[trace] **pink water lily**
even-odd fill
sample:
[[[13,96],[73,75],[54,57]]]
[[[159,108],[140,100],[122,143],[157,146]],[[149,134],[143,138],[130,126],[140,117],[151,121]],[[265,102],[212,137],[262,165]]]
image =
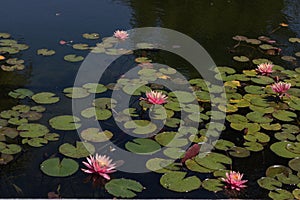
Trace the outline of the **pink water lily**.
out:
[[[271,63],[261,63],[263,64],[259,64],[256,70],[258,72],[262,75],[268,75],[272,73],[273,71],[272,69],[274,65]]]
[[[277,83],[275,83],[272,85],[271,86],[272,90],[275,92],[281,96],[279,97],[283,97],[284,95],[289,96],[287,93],[288,90],[290,89],[291,85],[290,83],[281,82],[281,81]]]
[[[126,31],[120,30],[118,30],[114,32],[114,37],[118,39],[123,40],[127,39],[129,35]]]
[[[224,187],[239,191],[243,188],[248,187],[244,184],[249,180],[242,180],[243,176],[243,174],[238,173],[240,172],[231,171],[228,173],[226,173],[226,178],[222,178],[223,181],[227,183],[228,184]]]
[[[113,163],[112,159],[109,157],[105,155],[100,155],[96,154],[95,156],[91,155],[90,156],[86,158],[88,162],[83,161],[82,163],[89,169],[82,169],[84,172],[92,174],[92,173],[96,173],[108,180],[110,180],[110,176],[108,174],[115,172],[116,172],[115,167],[116,169],[116,163]]]
[[[140,98],[140,100],[146,100],[148,103],[161,105],[162,104],[163,104],[167,102],[167,98],[168,98],[166,95],[161,92],[157,91],[149,91],[151,92],[146,92],[146,97],[148,98]]]

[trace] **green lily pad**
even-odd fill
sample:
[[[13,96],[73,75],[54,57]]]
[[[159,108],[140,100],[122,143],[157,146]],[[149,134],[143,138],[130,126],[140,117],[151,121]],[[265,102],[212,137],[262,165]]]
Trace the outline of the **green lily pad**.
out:
[[[158,151],[159,151],[161,147],[160,146],[158,143],[150,139],[141,138],[137,138],[132,141],[130,141],[125,144],[125,148],[130,151],[134,153],[141,154],[153,154]]]
[[[228,150],[234,146],[235,146],[234,143],[227,140],[219,139],[221,140],[218,140],[215,142],[213,144],[216,149],[221,150],[227,151]]]
[[[79,124],[80,120],[78,117],[69,115],[60,115],[62,116],[57,116],[50,119],[49,122],[50,126],[55,129],[60,130],[74,130],[82,126]]]
[[[264,117],[264,114],[263,113],[255,112],[250,112],[246,115],[247,119],[248,119],[254,122],[259,123],[263,123],[263,124],[272,122],[273,120],[272,118]]]
[[[185,151],[184,153],[183,149],[175,147],[170,147],[172,148],[167,148],[163,151],[164,155],[165,155],[172,159],[176,159],[180,158],[184,155]]]
[[[296,171],[300,172],[300,157],[296,157],[298,158],[295,158],[289,161],[289,163],[288,163],[290,168]]]
[[[249,58],[245,56],[235,56],[232,58],[236,61],[241,62],[248,62],[249,60]]]
[[[247,123],[248,121],[248,120],[245,116],[237,114],[231,114],[233,115],[228,115],[226,116],[226,120],[232,123]]]
[[[293,141],[297,139],[296,138],[295,135],[294,135],[290,133],[278,132],[279,133],[275,133],[275,135],[274,135],[277,140],[282,140],[280,141],[289,140]]]
[[[12,36],[8,33],[0,33],[0,38],[2,38],[6,39],[11,37]]]
[[[295,57],[291,56],[282,56],[281,59],[287,61],[292,62],[297,60]]]
[[[5,119],[9,119],[15,117],[19,117],[20,113],[19,115],[19,112],[12,110],[5,110],[0,113],[0,117],[4,118]]]
[[[97,93],[102,93],[106,91],[107,91],[107,87],[102,84],[94,83],[87,83],[82,86],[82,87],[86,89],[88,89],[86,90],[90,93],[99,94]]]
[[[297,117],[297,114],[290,111],[282,110],[276,110],[273,114],[272,112],[273,117],[274,117],[279,120],[284,121],[294,121],[294,119],[292,119]]]
[[[41,147],[48,143],[48,140],[47,140],[43,138],[35,138],[29,139],[26,138],[22,140],[28,140],[27,142],[30,146],[37,147]]]
[[[5,165],[12,161],[13,160],[13,156],[8,154],[1,154],[0,157],[0,165]]]
[[[269,177],[263,177],[258,180],[257,181],[257,182],[259,185],[261,187],[268,190],[274,190],[279,188],[282,187],[282,183],[279,181],[273,178]]]
[[[173,68],[169,67],[165,68],[160,68],[159,71],[164,74],[168,74],[169,75],[178,73],[177,72],[177,70]]]
[[[244,137],[247,141],[254,142],[266,143],[270,141],[270,137],[267,134],[259,132],[255,132],[251,133],[247,133]]]
[[[77,98],[83,98],[89,96],[90,93],[85,89],[80,87],[68,87],[70,88],[65,88],[63,91],[67,97],[76,99]]]
[[[75,173],[79,168],[79,166],[77,162],[72,159],[64,158],[60,161],[60,159],[58,158],[51,158],[47,160],[46,160],[41,163],[40,168],[42,172],[49,176],[60,177],[66,177],[71,175]]]
[[[24,113],[30,111],[30,106],[24,105],[18,105],[13,107],[12,106],[12,110],[15,110],[19,112]]]
[[[264,150],[263,149],[263,148],[262,144],[255,142],[245,142],[244,145],[247,150],[256,152]]]
[[[275,200],[283,200],[294,199],[293,195],[288,191],[283,189],[275,189],[277,190],[270,191],[268,195],[271,198]]]
[[[259,86],[250,85],[248,86],[247,86],[244,88],[247,93],[254,94],[264,94],[265,92],[263,88]]]
[[[9,125],[10,124],[17,125],[25,124],[28,123],[28,120],[24,118],[21,119],[17,118],[12,118],[8,120]]]
[[[272,63],[270,60],[262,58],[258,58],[260,59],[256,59],[252,60],[253,63],[257,65],[264,63],[269,63],[267,62]]]
[[[257,78],[253,78],[255,77],[251,78],[251,80],[252,82],[263,85],[267,85],[275,82],[274,81],[272,78],[271,78],[267,76],[260,76]]]
[[[96,98],[98,99],[94,99],[93,103],[93,107],[94,106],[97,108],[104,109],[108,109],[115,108],[117,103],[118,102],[114,99],[110,98]]]
[[[86,39],[91,39],[92,40],[99,39],[99,37],[100,37],[98,33],[86,33],[82,34],[82,37]]]
[[[36,103],[43,104],[51,104],[56,103],[61,99],[58,97],[54,97],[57,96],[53,93],[49,92],[40,92],[42,93],[38,93],[32,96],[32,98]]]
[[[93,142],[104,142],[109,140],[113,137],[113,133],[107,130],[100,132],[101,131],[97,128],[87,128],[80,133],[82,138],[85,140]]]
[[[179,192],[187,192],[198,189],[201,185],[201,183],[200,179],[195,176],[191,176],[186,178],[185,177],[187,173],[185,172],[168,172],[161,177],[160,182],[163,187],[172,191]]]
[[[298,142],[293,142],[295,143],[287,144],[286,149],[290,151],[291,152],[298,154],[300,154],[300,143]]]
[[[21,152],[22,149],[19,145],[15,144],[7,144],[9,145],[5,145],[5,148],[1,148],[1,151],[0,152],[3,154],[16,154],[20,152]]]
[[[276,131],[281,129],[281,124],[277,123],[273,124],[266,123],[268,124],[260,124],[262,128],[266,129],[264,130],[269,130]]]
[[[168,95],[171,97],[177,98],[178,102],[183,103],[188,103],[192,102],[196,100],[196,96],[192,93],[184,91],[172,91],[174,92],[170,92]]]
[[[46,140],[51,141],[55,141],[59,140],[59,134],[53,133],[47,133],[44,137]]]
[[[83,44],[79,43],[81,44],[74,44],[71,46],[75,49],[80,50],[86,50],[90,49],[89,45],[87,44]]]
[[[124,124],[124,127],[128,129],[134,129],[133,132],[133,133],[138,134],[149,134],[153,132],[157,129],[157,126],[153,123],[149,121],[145,120],[132,120],[134,121],[129,121]]]
[[[263,107],[254,105],[250,105],[249,108],[253,111],[265,114],[268,113],[272,113],[274,112],[274,108],[272,107]]]
[[[71,62],[79,62],[85,59],[83,58],[85,57],[74,55],[76,54],[71,54],[64,56],[64,60]]]
[[[78,142],[77,140],[76,145],[77,146],[73,146],[73,145],[68,143],[62,144],[59,148],[59,152],[66,156],[74,158],[81,158],[86,157],[92,154],[94,154],[95,150],[95,148],[92,144],[85,142]]]
[[[25,137],[34,138],[43,136],[49,132],[49,129],[45,126],[41,124],[29,123],[27,124],[22,124],[16,128],[18,129],[16,130],[20,131],[20,135],[21,137]]]
[[[271,45],[267,44],[263,44],[258,46],[260,47],[260,48],[264,50],[268,50],[273,49],[275,48]]]
[[[174,162],[175,160],[168,159],[156,158],[152,158],[147,161],[146,164],[147,169],[148,169],[154,172],[159,173],[164,173],[173,171],[180,170],[180,167],[175,163]]]
[[[23,99],[27,97],[31,97],[34,93],[31,90],[23,88],[18,88],[20,89],[17,89],[13,91],[9,92],[9,94],[8,95],[14,98],[19,99]]]
[[[250,156],[250,151],[242,147],[239,147],[235,146],[231,148],[230,147],[229,153],[231,156],[240,158],[244,158]]]
[[[181,121],[180,119],[176,118],[167,118],[165,124],[166,126],[174,128],[178,127]]]
[[[35,106],[31,107],[32,112],[33,111],[39,112],[43,112],[47,109],[45,107],[41,106]]]
[[[284,184],[295,185],[299,183],[300,183],[300,178],[297,176],[291,173],[287,174],[282,173],[277,175],[276,174],[276,178],[281,182]]]
[[[115,197],[128,198],[132,198],[136,196],[136,192],[142,192],[143,189],[145,189],[140,183],[134,180],[121,178],[122,179],[114,179],[105,184],[105,188],[109,193]]]
[[[44,49],[38,49],[37,52],[38,55],[49,56],[56,54],[55,53],[55,51],[54,50]]]
[[[292,192],[292,193],[296,199],[300,199],[300,189],[294,189]]]
[[[218,179],[205,179],[202,183],[202,187],[207,190],[210,191],[215,192],[215,193],[219,191],[222,191],[224,186],[224,184]]]
[[[134,84],[128,84],[126,85],[121,89],[125,92],[125,93],[130,95],[139,96],[146,92],[146,91],[150,91],[152,89],[150,88],[149,87],[144,85],[140,87],[136,88],[138,87]]]
[[[111,111],[107,109],[101,109],[93,107],[91,107],[86,109],[82,111],[81,110],[81,115],[86,118],[96,117],[95,118],[95,119],[100,120],[105,120],[109,119],[112,115]]]
[[[193,159],[189,159],[185,161],[185,164],[188,169],[195,172],[206,173],[210,173],[214,171],[215,170],[207,168],[203,166],[202,166]]]
[[[281,141],[282,142],[277,142],[272,144],[270,147],[270,148],[273,152],[279,156],[286,158],[295,158],[300,156],[300,154],[297,154],[292,152],[287,149],[287,145],[291,145],[292,144],[291,142]]]
[[[206,153],[200,154],[197,156],[196,156],[194,160],[200,165],[206,168],[214,170],[222,169],[226,169],[227,168],[223,165],[226,164],[231,164],[232,162],[231,158],[228,157],[222,154],[211,152],[210,153]]]
[[[287,174],[292,173],[292,170],[289,168],[285,166],[281,165],[274,165],[269,167],[268,167],[266,171],[266,176],[269,177],[274,178],[279,174],[284,173],[282,174]]]
[[[20,117],[25,118],[29,121],[34,121],[38,120],[42,118],[42,114],[38,112],[32,111],[28,111],[30,112],[22,113],[20,116]]]
[[[186,138],[182,138],[181,135],[176,132],[164,132],[157,134],[155,137],[155,139],[160,145],[168,147],[180,147],[184,146],[188,144],[188,140]]]

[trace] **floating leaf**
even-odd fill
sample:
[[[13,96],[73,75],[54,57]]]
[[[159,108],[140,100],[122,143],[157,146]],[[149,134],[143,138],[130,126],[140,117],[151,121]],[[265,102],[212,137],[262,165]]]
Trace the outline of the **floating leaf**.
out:
[[[295,57],[291,56],[282,56],[281,59],[287,61],[292,62],[297,60]]]
[[[89,96],[90,92],[89,94],[88,91],[86,89],[79,87],[71,87],[69,88],[65,88],[63,91],[67,97],[76,99],[77,98],[83,98]]]
[[[152,158],[146,162],[146,168],[154,172],[160,173],[164,173],[180,169],[181,168],[177,166],[175,162],[174,164],[174,160],[168,159],[156,158]]]
[[[219,191],[222,191],[224,186],[224,184],[218,179],[205,179],[202,183],[202,187],[207,190],[210,191],[215,192],[215,193]]]
[[[257,152],[263,150],[263,148],[262,144],[255,142],[245,142],[244,145],[246,149],[252,151]]]
[[[107,130],[100,132],[101,131],[97,128],[87,128],[80,133],[82,138],[85,140],[93,142],[104,142],[109,140],[113,137],[113,133]]]
[[[266,117],[265,118],[263,113],[255,112],[249,112],[246,116],[248,119],[254,122],[259,123],[269,123],[273,121],[273,119]]]
[[[7,127],[4,127],[0,128],[0,139],[2,135],[3,136],[6,136],[12,139],[13,139],[19,135],[19,132],[14,128]]]
[[[64,158],[63,158],[61,162],[59,158],[51,158],[47,160],[46,160],[41,163],[40,168],[42,171],[44,173],[49,176],[60,177],[64,177],[69,176],[75,173],[79,168],[79,166],[77,162],[72,159]]]
[[[180,148],[174,147],[170,147],[172,148],[167,148],[163,151],[164,155],[168,156],[169,158],[176,159],[181,158],[184,154],[184,150]]]
[[[71,54],[64,56],[64,60],[71,62],[79,62],[85,59],[83,58],[85,57],[74,55],[76,54]]]
[[[50,92],[40,92],[42,93],[38,93],[32,96],[32,98],[36,103],[43,104],[51,104],[55,103],[59,101],[59,97],[55,97],[55,94]]]
[[[90,93],[96,93],[94,94],[102,93],[106,91],[107,91],[107,87],[102,84],[94,83],[87,83],[82,86],[82,87],[86,89],[88,89],[86,90]]]
[[[117,103],[118,102],[114,99],[110,98],[96,98],[98,99],[94,99],[93,103],[93,107],[94,106],[97,108],[104,109],[108,109],[115,108]]]
[[[275,81],[271,78],[266,76],[260,76],[257,78],[253,78],[255,77],[251,78],[251,80],[252,82],[263,85],[267,85],[272,83]]]
[[[260,47],[260,48],[264,50],[268,50],[276,48],[271,45],[267,44],[263,44],[258,46]]]
[[[289,38],[289,42],[296,43],[294,42],[300,43],[300,38]]]
[[[94,154],[95,150],[95,148],[92,144],[85,142],[78,142],[77,140],[76,145],[77,146],[73,146],[73,145],[68,143],[62,144],[59,148],[59,152],[66,156],[74,158],[81,158],[86,157],[92,154]]]
[[[22,149],[19,145],[15,144],[8,144],[7,146],[6,144],[4,148],[0,148],[1,149],[0,152],[3,154],[16,154],[20,152],[21,152]]]
[[[300,172],[300,157],[296,157],[298,158],[295,158],[289,161],[289,163],[288,163],[290,168],[296,171]]]
[[[297,117],[297,114],[289,111],[283,110],[279,110],[275,111],[273,114],[272,112],[273,117],[282,121],[294,121],[294,119],[292,119]]]
[[[41,124],[29,123],[27,124],[23,124],[17,127],[17,130],[20,131],[20,135],[21,137],[25,137],[34,138],[43,136],[49,132],[49,129],[45,126]]]
[[[88,45],[89,44],[74,44],[71,46],[75,49],[80,50],[86,50],[90,49]]]
[[[38,49],[37,52],[38,55],[49,56],[56,54],[55,53],[55,51],[54,50],[44,49]]]
[[[281,182],[284,184],[295,185],[299,183],[300,183],[300,178],[297,176],[291,173],[287,174],[282,173],[277,175],[276,174],[276,178]]]
[[[256,59],[252,60],[253,63],[257,65],[264,63],[269,63],[267,62],[272,63],[270,60],[262,58],[258,58],[260,59]]]
[[[99,37],[100,37],[98,33],[86,33],[82,34],[82,37],[86,39],[91,39],[92,40],[99,39]]]
[[[130,141],[125,144],[125,148],[130,151],[134,153],[141,154],[153,154],[158,151],[159,151],[161,147],[160,146],[158,143],[150,139],[141,138],[137,138],[132,141]]]
[[[269,177],[274,178],[279,174],[284,173],[282,174],[287,174],[292,173],[292,170],[289,168],[285,166],[281,165],[275,165],[268,167],[268,169],[266,171],[266,176]]]
[[[138,134],[149,134],[155,131],[157,127],[155,124],[149,121],[145,120],[132,120],[134,121],[129,121],[124,124],[124,127],[128,129],[134,129],[133,132],[133,133]]]
[[[282,185],[283,184],[279,181],[273,178],[269,177],[263,177],[258,180],[257,181],[257,182],[259,185],[261,187],[268,190],[274,190],[281,187]]]
[[[282,142],[278,142],[274,143],[270,146],[270,148],[273,152],[279,156],[286,158],[295,158],[300,156],[300,154],[297,154],[292,152],[287,149],[287,145],[291,145],[293,143],[289,142],[283,141]]]
[[[295,198],[299,200],[300,198],[300,189],[294,189],[292,193],[293,194]]]
[[[9,162],[13,160],[13,156],[8,154],[1,154],[0,157],[0,165],[4,165],[9,163]]]
[[[47,140],[43,138],[37,138],[27,139],[28,138],[22,140],[28,140],[27,142],[30,146],[37,147],[41,147],[48,143],[48,140]]]
[[[0,38],[2,38],[6,39],[11,37],[12,36],[8,33],[0,33]]]
[[[236,61],[241,62],[248,62],[249,60],[249,58],[245,56],[235,56],[232,58]]]
[[[9,94],[8,95],[14,98],[20,99],[24,99],[26,97],[30,97],[34,94],[31,90],[23,88],[18,88],[20,89],[17,89],[13,91],[9,92]]]
[[[235,144],[227,140],[219,139],[221,140],[217,140],[214,144],[214,147],[219,150],[223,150],[226,151],[233,147],[234,145]]]
[[[277,190],[271,191],[269,192],[268,196],[273,199],[276,200],[282,200],[293,199],[293,195],[288,191],[283,189],[275,189]]]
[[[230,147],[229,153],[231,156],[240,158],[244,158],[250,156],[250,151],[244,148],[235,146],[231,148]]]
[[[121,178],[122,179],[114,179],[105,184],[105,188],[109,193],[115,197],[128,198],[132,198],[136,196],[136,193],[134,192],[142,192],[142,191],[144,188],[140,183],[134,180]]]
[[[186,172],[168,172],[161,177],[160,182],[163,187],[170,190],[177,192],[187,192],[198,189],[201,185],[201,183],[200,179],[195,176],[192,176],[185,178],[186,174]]]
[[[196,100],[196,96],[193,93],[184,91],[172,91],[174,92],[170,92],[169,95],[170,97],[174,97],[177,98],[178,102],[183,103],[188,103],[192,102]]]
[[[155,140],[160,144],[163,146],[172,147],[180,147],[184,146],[188,144],[188,140],[185,138],[181,138],[181,134],[180,136],[177,132],[164,132],[160,133],[155,136]]]
[[[60,115],[62,116],[57,116],[53,118],[52,117],[49,121],[50,126],[55,129],[60,130],[74,130],[80,127],[82,125],[77,122],[80,122],[80,119],[78,117],[69,115]]]

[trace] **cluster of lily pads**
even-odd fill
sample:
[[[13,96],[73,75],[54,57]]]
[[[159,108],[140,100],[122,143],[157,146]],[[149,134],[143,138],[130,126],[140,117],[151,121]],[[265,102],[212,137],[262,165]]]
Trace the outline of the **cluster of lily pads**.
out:
[[[249,63],[248,69],[238,71],[233,68],[225,66],[219,66],[215,78],[224,81],[226,95],[219,95],[222,91],[222,87],[210,83],[201,78],[197,78],[187,81],[178,77],[178,71],[173,68],[167,67],[157,68],[153,66],[152,60],[146,57],[138,57],[134,60],[139,64],[138,78],[121,77],[116,83],[111,83],[106,85],[98,83],[87,83],[79,87],[72,87],[66,88],[62,91],[67,98],[78,99],[85,98],[93,94],[102,94],[106,97],[95,98],[88,107],[81,111],[81,116],[64,115],[52,117],[49,121],[49,125],[53,130],[62,131],[71,131],[80,130],[80,135],[83,140],[60,145],[58,149],[60,156],[45,160],[40,166],[43,173],[55,177],[64,177],[72,175],[79,170],[79,164],[81,160],[97,152],[95,146],[106,142],[116,135],[112,130],[105,130],[101,131],[95,127],[81,128],[83,119],[89,119],[112,123],[112,117],[125,129],[138,136],[144,137],[131,139],[124,144],[126,150],[139,155],[154,155],[146,163],[146,167],[150,170],[161,175],[160,183],[165,189],[177,192],[189,192],[201,188],[214,192],[223,191],[226,187],[226,175],[232,167],[233,159],[243,159],[249,157],[254,152],[259,152],[270,146],[270,150],[280,157],[289,159],[287,166],[279,165],[270,166],[266,171],[266,176],[261,178],[257,182],[260,187],[270,190],[269,197],[275,199],[287,199],[300,198],[300,137],[299,120],[300,100],[300,68],[290,70],[278,65],[274,65],[270,74],[262,76],[255,68],[260,64],[273,62],[265,58],[251,58],[244,55],[236,55],[233,59],[239,62]],[[47,126],[30,122],[39,120],[45,110],[43,106],[39,105],[31,107],[26,105],[18,105],[0,113],[0,141],[1,163],[6,164],[14,158],[10,155],[19,153],[22,149],[21,144],[37,147],[58,139],[59,135],[50,131]],[[105,183],[105,189],[115,197],[128,198],[135,197],[137,192],[141,192],[145,189],[142,184],[134,180],[122,178],[117,179],[113,178]],[[105,53],[109,55],[116,55],[134,52],[123,49],[113,48],[121,40],[114,37],[109,37],[92,47],[86,44],[61,41],[60,44],[70,46],[78,50],[89,50],[93,53]],[[19,99],[28,98],[38,104],[48,104],[59,103],[60,99],[57,95],[51,92],[39,92],[35,93],[27,89],[20,88],[10,92],[9,96]],[[244,42],[273,56],[278,56],[282,51],[271,38],[262,36],[257,39],[250,39],[244,36],[237,36],[233,38],[239,42],[236,49]],[[189,145],[201,145],[204,149],[212,137],[218,137],[220,132],[227,135],[233,133],[241,134],[243,141],[238,143],[233,139],[221,139],[213,143],[215,149],[211,152],[197,152],[195,156],[189,157],[186,151]],[[112,90],[119,90],[135,99],[139,104],[133,104],[119,113],[114,110],[119,102],[115,99],[108,97]],[[168,97],[168,101],[162,105],[164,109],[154,106],[145,100],[144,95],[152,90],[158,90]],[[291,84],[288,95],[281,98],[273,90],[271,86],[278,81],[283,81]],[[164,80],[169,81],[178,88],[192,88],[193,94],[180,90],[170,91],[162,85],[154,84],[156,80]],[[1,52],[13,52],[18,44],[4,39]],[[71,53],[63,58],[68,61],[75,62],[83,60],[83,58]],[[153,119],[162,121],[164,125],[162,130],[145,116],[145,111]],[[82,34],[85,39],[98,40],[100,37],[98,33]],[[36,52],[42,55],[54,55],[54,50],[41,49]],[[154,46],[150,44],[140,44],[141,49],[147,49]],[[293,63],[297,58],[285,57],[281,58]],[[291,38],[290,42],[299,42],[300,38]],[[226,124],[216,122],[226,117]],[[186,115],[185,120],[179,117],[183,111]],[[211,110],[212,106],[218,107],[219,111]],[[215,123],[208,123],[213,115]],[[155,154],[163,149],[163,156]],[[224,98],[227,98],[227,105],[223,107]],[[198,105],[193,104],[195,94]],[[199,128],[190,125],[194,123],[198,123]],[[208,128],[213,129],[208,136],[207,132]],[[11,36],[0,34],[2,38]],[[136,85],[143,85],[136,90]],[[200,114],[194,112],[200,109]],[[204,178],[200,180],[199,173]],[[299,57],[299,52],[294,55]]]

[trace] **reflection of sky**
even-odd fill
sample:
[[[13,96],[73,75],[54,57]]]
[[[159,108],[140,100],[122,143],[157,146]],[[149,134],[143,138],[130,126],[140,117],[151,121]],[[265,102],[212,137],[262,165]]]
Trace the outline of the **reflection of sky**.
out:
[[[284,3],[285,6],[283,10],[282,11],[283,14],[287,15],[288,22],[290,30],[291,30],[296,34],[295,37],[300,37],[300,0],[285,0]]]

